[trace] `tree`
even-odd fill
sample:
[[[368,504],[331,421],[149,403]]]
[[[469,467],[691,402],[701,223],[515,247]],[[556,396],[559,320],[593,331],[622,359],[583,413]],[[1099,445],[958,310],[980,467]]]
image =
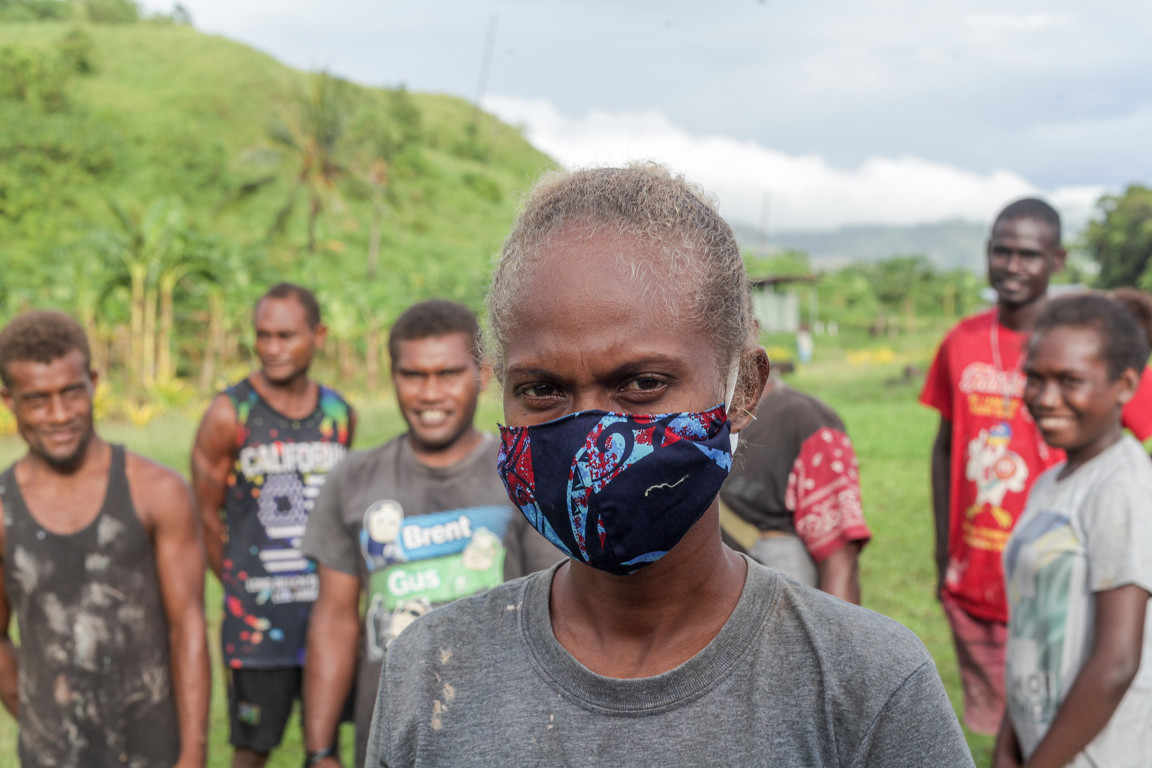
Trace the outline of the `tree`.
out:
[[[161,378],[174,376],[171,354],[174,310],[172,297],[176,284],[190,269],[187,245],[189,230],[182,207],[174,201],[163,199],[153,202],[141,215],[134,215],[113,200],[109,202],[120,228],[118,232],[110,233],[104,237],[105,247],[113,252],[124,267],[130,290],[130,359],[129,370],[134,383],[147,385]]]
[[[316,230],[321,213],[341,206],[338,183],[347,173],[343,153],[350,106],[349,84],[324,72],[310,76],[308,86],[299,93],[292,109],[275,113],[266,132],[280,164],[290,167],[289,195],[277,211],[269,228],[270,237],[285,232],[301,192],[307,197],[308,208],[306,228],[308,252],[315,252],[317,243]],[[248,183],[239,190],[239,196],[247,196],[280,179],[280,173],[273,173]],[[265,152],[249,153],[250,159],[260,162],[265,159]]]
[[[1121,196],[1107,195],[1096,203],[1100,216],[1089,223],[1083,239],[1088,252],[1100,267],[1098,285],[1103,288],[1139,285],[1146,289],[1152,288],[1152,272],[1149,268],[1149,262],[1152,257],[1152,189],[1132,184]]]
[[[397,173],[402,175],[421,165],[417,148],[423,140],[423,126],[421,113],[404,86],[388,91],[384,110],[369,108],[360,112],[351,132],[355,142],[367,152],[357,165],[356,179],[365,187],[372,206],[369,243],[366,261],[366,274],[369,280],[375,279],[378,267],[383,221],[387,208],[397,206],[397,197],[392,187],[393,175]]]

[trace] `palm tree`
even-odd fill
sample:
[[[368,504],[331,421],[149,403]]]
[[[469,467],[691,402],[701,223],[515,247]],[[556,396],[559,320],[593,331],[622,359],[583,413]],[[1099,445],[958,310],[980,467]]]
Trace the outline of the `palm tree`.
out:
[[[286,229],[302,192],[307,197],[307,246],[310,253],[316,250],[318,221],[323,212],[341,208],[342,204],[337,184],[348,172],[341,158],[349,112],[349,96],[347,83],[323,72],[310,76],[308,87],[300,92],[292,109],[274,114],[266,134],[282,164],[290,161],[292,172],[291,187],[287,198],[278,210],[269,229],[269,236],[280,234]],[[250,194],[278,179],[280,174],[273,174],[250,183],[240,190],[241,195]]]

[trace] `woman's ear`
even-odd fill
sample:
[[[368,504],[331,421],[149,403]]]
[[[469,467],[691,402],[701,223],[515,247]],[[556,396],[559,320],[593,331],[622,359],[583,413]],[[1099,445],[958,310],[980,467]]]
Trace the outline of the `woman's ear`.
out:
[[[1135,395],[1140,385],[1142,373],[1134,368],[1127,368],[1122,372],[1119,380],[1120,388],[1118,396],[1121,405],[1126,405]]]
[[[770,370],[770,363],[765,349],[760,344],[747,347],[742,356],[735,392],[728,414],[731,432],[735,434],[744,428],[753,418],[767,382]]]

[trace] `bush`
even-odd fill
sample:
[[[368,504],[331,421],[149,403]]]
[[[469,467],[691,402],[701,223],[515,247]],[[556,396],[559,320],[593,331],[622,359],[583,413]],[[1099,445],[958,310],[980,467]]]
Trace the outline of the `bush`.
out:
[[[0,21],[21,22],[65,19],[71,14],[72,4],[69,0],[0,0]]]
[[[58,49],[61,61],[67,69],[80,73],[87,74],[95,71],[93,51],[94,45],[92,37],[83,29],[75,28],[68,32],[58,43]]]
[[[87,0],[86,4],[89,20],[98,23],[134,23],[140,20],[140,8],[134,0]]]
[[[9,45],[0,48],[0,99],[19,101],[47,112],[61,111],[67,106],[66,89],[68,71],[59,57],[48,52],[24,46]]]

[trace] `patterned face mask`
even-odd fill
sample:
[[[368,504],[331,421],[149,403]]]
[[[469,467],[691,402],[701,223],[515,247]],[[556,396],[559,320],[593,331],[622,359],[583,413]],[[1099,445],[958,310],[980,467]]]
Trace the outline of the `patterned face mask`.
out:
[[[702,413],[639,415],[593,411],[573,413],[553,421],[526,427],[500,427],[502,440],[497,467],[511,500],[542,535],[569,557],[614,574],[629,574],[657,560],[679,542],[713,502],[731,468],[730,429],[723,404]]]

